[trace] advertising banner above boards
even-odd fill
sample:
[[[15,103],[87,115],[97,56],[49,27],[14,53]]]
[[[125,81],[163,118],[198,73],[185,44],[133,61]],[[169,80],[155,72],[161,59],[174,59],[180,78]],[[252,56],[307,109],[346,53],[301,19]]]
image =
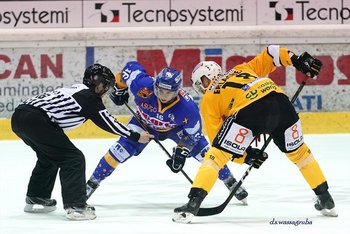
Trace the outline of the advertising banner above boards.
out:
[[[350,0],[228,0],[121,0],[107,0],[99,1],[95,0],[47,1],[1,1],[0,3],[0,28],[57,28],[78,27],[82,28],[101,27],[141,27],[164,26],[215,26],[276,25],[344,24],[350,24]]]
[[[0,1],[0,28],[65,28],[74,27],[72,28],[82,27],[82,19],[83,15],[82,8],[82,1]]]
[[[18,104],[23,100],[28,98],[56,88],[82,82],[83,74],[86,66],[96,62],[103,64],[111,68],[113,72],[119,71],[128,61],[135,60],[139,61],[150,75],[155,75],[163,68],[169,66],[180,70],[184,76],[183,85],[197,102],[199,98],[192,88],[190,79],[191,73],[196,64],[203,60],[213,60],[220,64],[225,71],[240,63],[250,60],[264,49],[265,45],[232,45],[182,46],[170,46],[114,47],[109,46],[101,47],[88,47],[22,48],[2,48],[0,55],[0,118],[9,118]],[[330,44],[326,46],[319,44],[306,45],[290,44],[288,48],[299,54],[306,51],[322,61],[323,67],[318,77],[314,79],[308,79],[306,85],[294,105],[298,111],[329,112],[350,111],[350,101],[349,97],[350,89],[350,44]],[[289,96],[293,95],[305,76],[291,67],[280,67],[269,76],[282,87]],[[107,96],[104,100],[108,108],[113,114],[130,115],[128,109],[120,107],[116,108]]]

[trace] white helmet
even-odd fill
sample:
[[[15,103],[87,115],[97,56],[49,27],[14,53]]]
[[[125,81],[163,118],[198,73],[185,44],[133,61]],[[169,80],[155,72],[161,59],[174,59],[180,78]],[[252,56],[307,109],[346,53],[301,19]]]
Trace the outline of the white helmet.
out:
[[[191,79],[192,83],[192,85],[195,90],[200,96],[204,94],[207,87],[203,86],[202,78],[203,76],[209,79],[210,80],[212,80],[216,78],[220,75],[221,75],[222,71],[221,67],[216,62],[212,61],[203,61],[196,65],[196,66],[193,70]]]

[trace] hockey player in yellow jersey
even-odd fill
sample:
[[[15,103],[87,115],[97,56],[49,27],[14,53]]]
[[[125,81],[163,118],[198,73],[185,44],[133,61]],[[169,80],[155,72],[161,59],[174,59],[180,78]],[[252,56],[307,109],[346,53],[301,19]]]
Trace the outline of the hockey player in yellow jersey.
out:
[[[219,170],[230,160],[241,164],[246,163],[258,169],[266,159],[268,154],[250,146],[255,136],[262,134],[269,134],[277,146],[299,169],[305,180],[316,195],[314,207],[326,216],[337,216],[333,199],[328,191],[328,185],[320,167],[309,148],[304,141],[300,120],[293,106],[282,89],[266,76],[280,66],[288,66],[292,65],[310,78],[317,76],[322,66],[322,62],[305,52],[298,56],[288,49],[275,45],[271,45],[249,62],[238,65],[222,75],[220,66],[214,62],[208,61],[199,63],[194,69],[192,75],[193,88],[203,96],[200,106],[201,112],[210,142],[212,146],[206,154],[203,162],[197,173],[188,196],[190,201],[181,207],[175,208],[173,221],[186,223],[190,222],[192,217],[197,214],[203,200],[213,187],[217,179]]]

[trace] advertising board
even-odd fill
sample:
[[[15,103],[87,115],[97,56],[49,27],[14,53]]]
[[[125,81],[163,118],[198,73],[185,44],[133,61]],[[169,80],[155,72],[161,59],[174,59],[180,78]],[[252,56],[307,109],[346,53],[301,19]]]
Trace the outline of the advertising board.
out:
[[[82,6],[81,1],[71,1],[0,1],[0,28],[59,28],[78,27],[82,27]]]
[[[123,68],[124,64],[131,60],[138,60],[150,75],[155,75],[164,67],[169,66],[180,70],[183,74],[184,79],[183,84],[186,90],[198,101],[198,96],[191,88],[190,76],[193,68],[201,60],[212,60],[218,62],[225,71],[238,64],[250,60],[264,49],[265,45],[228,45],[174,46],[104,47],[73,48],[68,47],[60,48],[18,48],[14,50],[10,48],[2,49],[0,55],[0,117],[10,117],[15,107],[24,99],[55,88],[72,84],[76,82],[81,82],[84,70],[87,65],[96,62],[109,66],[114,73]],[[307,51],[322,61],[323,65],[322,71],[317,78],[308,80],[303,92],[295,103],[297,111],[314,111],[318,112],[341,111],[350,111],[350,99],[348,98],[350,91],[350,44],[315,45],[285,45],[297,53]],[[287,94],[292,95],[305,77],[291,66],[286,68],[280,67],[269,76],[285,90]],[[106,98],[107,107],[111,109],[114,114],[128,114],[128,110],[124,108],[117,108]]]
[[[162,26],[166,27],[183,26],[236,26],[259,25],[306,25],[329,24],[350,24],[350,1],[346,0],[230,0],[112,0],[82,0],[62,1],[58,0],[48,1],[6,1],[0,1],[0,28],[46,28],[79,27],[83,28],[102,27],[157,27]]]

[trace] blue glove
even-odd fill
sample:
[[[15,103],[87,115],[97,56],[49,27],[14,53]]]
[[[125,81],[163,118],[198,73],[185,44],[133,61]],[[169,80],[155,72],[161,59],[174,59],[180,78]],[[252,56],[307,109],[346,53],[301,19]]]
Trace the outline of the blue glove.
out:
[[[172,172],[177,173],[182,170],[183,167],[185,163],[186,159],[189,155],[190,151],[187,148],[183,147],[177,146],[173,148],[173,153],[172,158],[167,160],[166,163],[168,166],[172,171]]]
[[[129,97],[128,88],[118,89],[115,85],[109,95],[110,99],[117,105],[119,106],[123,105],[128,102]]]

